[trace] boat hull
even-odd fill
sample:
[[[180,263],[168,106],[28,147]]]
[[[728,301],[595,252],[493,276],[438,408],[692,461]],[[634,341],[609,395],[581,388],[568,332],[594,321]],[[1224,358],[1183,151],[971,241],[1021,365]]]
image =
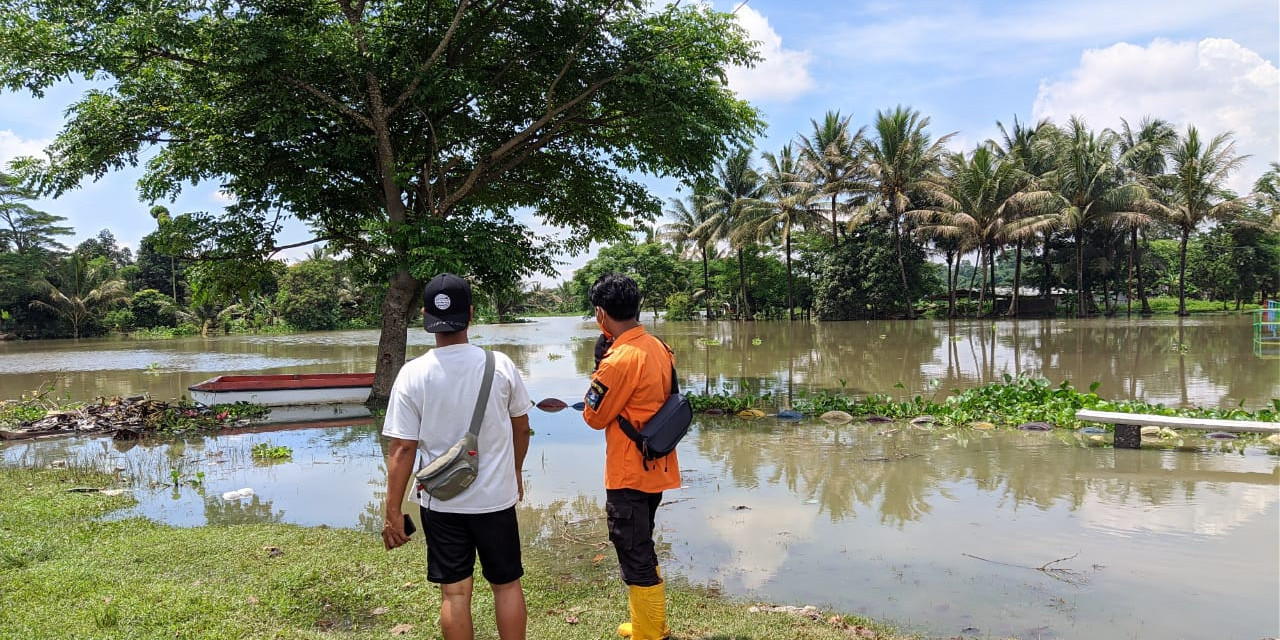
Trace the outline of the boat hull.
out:
[[[302,406],[363,403],[369,396],[374,374],[292,374],[270,375],[220,376],[189,387],[191,399],[206,406],[244,402],[272,407]]]

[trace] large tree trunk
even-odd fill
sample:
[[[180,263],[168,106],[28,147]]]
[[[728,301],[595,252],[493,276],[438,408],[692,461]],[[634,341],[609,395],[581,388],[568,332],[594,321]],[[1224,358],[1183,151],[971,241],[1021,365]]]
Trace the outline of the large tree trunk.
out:
[[[982,273],[977,309],[977,316],[982,318],[987,288],[987,268],[986,264],[990,257],[990,251],[984,247],[979,248],[977,269]]]
[[[1052,276],[1052,266],[1050,253],[1051,231],[1045,231],[1044,240],[1044,246],[1042,256],[1042,263],[1044,271],[1044,275],[1041,287],[1041,295],[1048,297],[1051,292]]]
[[[791,239],[788,232],[785,242],[786,269],[787,271],[787,293],[788,315],[789,321],[795,321],[794,311],[793,290],[792,259],[791,250]]]
[[[1140,313],[1145,316],[1150,315],[1154,312],[1150,306],[1145,287],[1142,271],[1142,256],[1141,251],[1136,244],[1139,236],[1138,230],[1135,227],[1134,232],[1135,251],[1136,277],[1137,293],[1141,301],[1141,309]],[[1144,232],[1141,239],[1144,246],[1146,242],[1146,236]]]
[[[1131,227],[1131,234],[1128,261],[1128,271],[1126,281],[1126,315],[1131,317],[1132,311],[1133,286],[1135,275],[1135,270],[1137,235],[1137,226]]]
[[[956,252],[948,251],[946,253],[948,285],[948,318],[954,318],[956,314],[956,282],[958,271],[958,262]],[[957,264],[956,268],[953,269],[953,262]]]
[[[743,320],[752,319],[747,289],[744,261],[744,253],[740,248],[737,253],[738,257],[740,280],[740,292],[742,305],[741,310]]]
[[[1077,317],[1082,318],[1086,317],[1087,310],[1085,304],[1083,256],[1083,231],[1077,231],[1075,234],[1075,247],[1076,261],[1075,265],[1077,285],[1077,300],[1078,304]]]
[[[833,240],[833,249],[838,247],[838,234],[837,211],[837,198],[838,194],[832,193],[831,212],[831,216]]]
[[[1016,242],[1015,255],[1015,270],[1010,305],[1007,311],[1008,316],[1016,318],[1018,313],[1018,306],[1020,290],[1021,274],[1022,250],[1023,241],[1020,239]]]
[[[1177,315],[1184,316],[1188,315],[1185,302],[1185,283],[1186,255],[1189,236],[1189,230],[1183,229],[1181,234],[1179,256],[1179,305]]]
[[[389,392],[399,371],[405,362],[408,324],[409,315],[418,296],[422,283],[410,275],[408,271],[403,269],[394,273],[390,279],[389,288],[381,306],[382,322],[378,347],[378,355],[373,386],[367,404],[384,406],[389,399]]]
[[[704,301],[706,309],[706,319],[711,320],[711,299],[709,286],[708,260],[706,247],[705,243],[702,247],[702,259],[703,281],[704,285],[703,290]]]
[[[893,233],[897,260],[899,268],[901,282],[903,289],[903,294],[906,306],[907,319],[915,319],[914,302],[911,298],[910,292],[905,271],[905,263],[903,258],[900,231],[899,220],[896,214],[893,220]]]

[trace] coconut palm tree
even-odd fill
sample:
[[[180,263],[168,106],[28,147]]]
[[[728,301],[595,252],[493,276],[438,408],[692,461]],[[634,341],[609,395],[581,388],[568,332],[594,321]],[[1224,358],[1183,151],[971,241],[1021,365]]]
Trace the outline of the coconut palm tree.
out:
[[[815,196],[827,204],[830,217],[833,247],[839,247],[838,222],[844,208],[840,201],[841,196],[860,192],[866,189],[866,172],[858,156],[858,150],[863,141],[865,127],[853,132],[849,117],[842,117],[840,113],[828,111],[821,123],[811,119],[813,131],[810,137],[800,136],[799,156],[809,180],[816,186]]]
[[[775,238],[781,241],[784,250],[787,278],[788,319],[794,321],[793,273],[791,240],[794,229],[820,226],[824,223],[823,214],[810,206],[818,189],[816,185],[805,180],[802,163],[793,150],[791,144],[786,144],[777,155],[766,152],[764,158],[766,166],[760,214],[757,224],[757,239]]]
[[[1252,196],[1257,205],[1264,214],[1268,215],[1271,221],[1271,230],[1280,234],[1280,162],[1271,162],[1268,171],[1264,172],[1255,183]]]
[[[701,204],[706,209],[707,219],[703,226],[710,237],[717,241],[724,240],[736,252],[739,270],[739,289],[742,317],[748,319],[752,317],[746,282],[744,255],[745,248],[754,242],[757,214],[761,207],[762,179],[751,164],[751,148],[739,148],[728,156],[717,171],[716,181],[710,186],[705,201]]]
[[[1107,130],[1097,134],[1089,129],[1082,118],[1074,115],[1067,125],[1057,131],[1053,150],[1054,168],[1048,177],[1059,200],[1058,209],[1061,225],[1071,236],[1074,244],[1078,317],[1085,317],[1088,309],[1084,284],[1084,236],[1086,231],[1100,225],[1118,220],[1130,224],[1143,224],[1148,216],[1137,209],[1148,194],[1137,182],[1128,181],[1117,161],[1117,135]]]
[[[955,134],[947,134],[935,140],[925,131],[931,120],[910,108],[899,106],[890,112],[878,111],[873,127],[876,134],[875,139],[863,139],[860,152],[869,172],[869,183],[874,191],[871,199],[850,222],[851,227],[878,219],[887,220],[891,228],[903,291],[907,317],[915,318],[914,303],[910,296],[902,247],[907,212],[920,208],[917,201],[926,190],[925,182],[939,168],[945,153],[945,143]]]
[[[1236,154],[1232,133],[1221,133],[1205,143],[1195,126],[1188,126],[1186,134],[1178,139],[1169,152],[1170,173],[1160,179],[1157,199],[1160,216],[1179,230],[1179,302],[1178,315],[1187,316],[1185,300],[1186,251],[1190,235],[1206,220],[1226,221],[1233,218],[1245,207],[1245,200],[1237,197],[1226,188],[1225,183],[1230,174],[1241,166],[1248,156]]]
[[[1169,122],[1157,118],[1144,117],[1135,129],[1123,118],[1119,139],[1120,163],[1129,174],[1131,179],[1143,185],[1150,192],[1154,192],[1156,178],[1165,172],[1167,151],[1177,139],[1177,132]],[[1140,224],[1129,224],[1129,240],[1128,279],[1130,285],[1136,284],[1138,297],[1141,301],[1141,314],[1148,315],[1152,313],[1142,277],[1141,258],[1139,251],[1139,235],[1146,225]],[[1131,289],[1128,294],[1130,314],[1133,293]]]
[[[1046,212],[1050,193],[1036,189],[1036,180],[1011,158],[998,155],[990,146],[980,145],[969,154],[958,153],[949,156],[945,177],[932,179],[926,183],[931,192],[931,199],[939,203],[926,215],[912,214],[928,223],[922,230],[944,237],[954,237],[977,248],[979,253],[978,268],[983,274],[978,306],[981,312],[989,285],[994,293],[994,279],[988,279],[988,272],[993,272],[995,253],[1015,236],[1021,237],[1056,222],[1056,215]]]
[[[103,264],[92,261],[80,254],[74,252],[65,258],[55,273],[57,284],[44,276],[36,280],[32,285],[46,300],[31,300],[29,307],[47,310],[72,323],[73,337],[78,339],[81,327],[94,316],[98,310],[122,304],[128,300],[127,288],[124,281],[117,277],[108,276]]]
[[[677,254],[682,255],[694,249],[702,264],[703,285],[700,292],[695,292],[695,297],[702,297],[706,306],[706,318],[711,318],[711,299],[709,281],[709,259],[714,256],[715,237],[712,229],[708,224],[712,214],[709,208],[704,206],[707,196],[707,189],[695,186],[692,193],[683,200],[674,198],[670,200],[670,206],[664,213],[674,221],[662,226],[661,235],[677,245]]]
[[[1021,124],[1015,115],[1012,128],[1008,129],[997,120],[997,125],[1001,133],[1001,141],[988,140],[987,144],[1003,159],[1013,162],[1033,179],[1037,189],[1043,191],[1044,179],[1053,169],[1052,139],[1055,128],[1049,119],[1045,118],[1030,126]],[[1030,222],[1023,227],[1010,227],[1010,238],[1015,244],[1015,266],[1013,288],[1008,315],[1017,316],[1021,289],[1023,248],[1043,236],[1042,262],[1045,274],[1042,292],[1047,295],[1051,270],[1049,248],[1055,225]]]

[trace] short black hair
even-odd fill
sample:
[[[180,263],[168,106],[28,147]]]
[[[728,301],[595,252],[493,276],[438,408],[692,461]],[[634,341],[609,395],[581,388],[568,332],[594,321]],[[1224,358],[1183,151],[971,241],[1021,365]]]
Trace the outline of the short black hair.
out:
[[[617,321],[625,321],[637,319],[640,311],[641,295],[637,283],[629,277],[611,271],[600,276],[591,287],[589,291],[589,298],[592,305],[603,309],[608,316]]]

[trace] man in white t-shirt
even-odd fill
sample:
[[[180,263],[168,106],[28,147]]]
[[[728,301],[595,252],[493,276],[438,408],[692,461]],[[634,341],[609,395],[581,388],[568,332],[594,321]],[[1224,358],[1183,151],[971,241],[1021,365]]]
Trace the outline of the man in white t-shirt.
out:
[[[445,640],[471,640],[474,636],[471,609],[476,555],[494,594],[497,627],[501,640],[525,640],[527,612],[520,580],[523,572],[515,505],[523,496],[521,470],[530,440],[528,412],[533,405],[517,369],[507,356],[495,352],[493,382],[478,436],[478,474],[472,484],[455,497],[445,500],[435,499],[415,486],[411,500],[418,503],[427,545],[428,580],[442,587],[440,624]],[[382,434],[393,439],[388,461],[388,481],[383,536],[388,550],[408,542],[401,505],[420,450],[428,463],[445,453],[469,430],[485,367],[485,350],[468,343],[467,327],[472,319],[471,290],[466,280],[448,273],[433,277],[424,290],[425,329],[436,337],[436,347],[403,366],[392,387]]]

